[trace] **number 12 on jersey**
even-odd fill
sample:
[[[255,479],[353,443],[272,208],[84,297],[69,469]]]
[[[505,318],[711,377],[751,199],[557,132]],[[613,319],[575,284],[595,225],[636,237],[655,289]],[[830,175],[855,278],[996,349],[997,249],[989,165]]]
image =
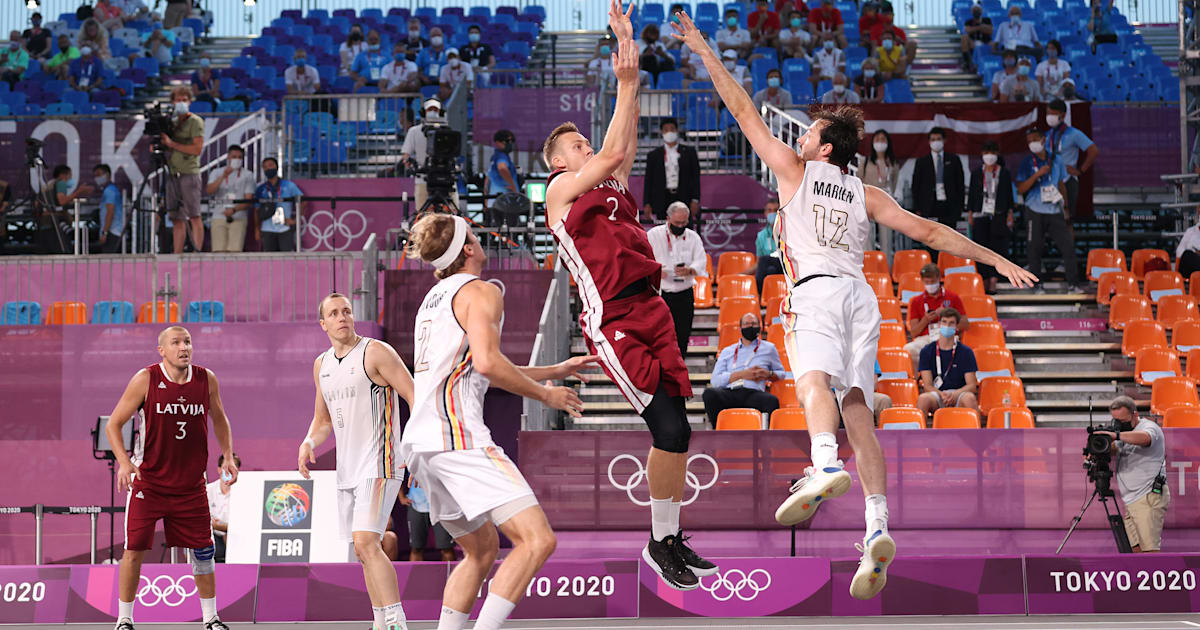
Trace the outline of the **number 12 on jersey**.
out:
[[[815,235],[820,246],[849,251],[848,245],[843,240],[847,229],[848,215],[844,210],[828,209],[820,205],[814,204],[812,208],[814,215],[814,227]]]

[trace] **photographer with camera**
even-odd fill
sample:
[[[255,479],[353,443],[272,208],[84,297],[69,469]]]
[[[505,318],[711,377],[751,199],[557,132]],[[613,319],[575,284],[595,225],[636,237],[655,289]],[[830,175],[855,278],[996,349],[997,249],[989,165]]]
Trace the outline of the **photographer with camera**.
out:
[[[1166,482],[1165,459],[1165,435],[1156,422],[1138,416],[1136,404],[1129,396],[1117,396],[1109,405],[1114,431],[1096,430],[1091,435],[1104,435],[1113,439],[1109,450],[1116,456],[1114,472],[1125,508],[1124,525],[1133,553],[1160,551],[1162,532],[1170,495]],[[1089,461],[1096,459],[1095,455],[1087,455]]]
[[[427,132],[446,125],[441,116],[442,110],[440,101],[434,97],[424,101],[422,110],[423,114],[422,124],[410,127],[406,133],[401,151],[400,162],[411,169],[415,167],[423,170],[427,167],[428,147]],[[414,176],[414,199],[418,212],[424,205],[429,196],[426,174],[419,173]],[[451,195],[454,206],[459,208],[459,196],[457,187],[452,186]]]
[[[204,241],[204,228],[201,216],[201,201],[202,185],[199,160],[204,144],[204,123],[200,117],[189,112],[192,95],[190,85],[181,85],[172,90],[172,112],[174,117],[169,131],[161,135],[161,144],[170,151],[167,161],[169,172],[166,194],[167,209],[173,222],[173,250],[176,255],[183,252],[188,227],[190,224],[193,246],[196,252],[201,252]]]
[[[255,191],[255,198],[258,203],[258,216],[260,223],[256,224],[256,237],[261,243],[261,252],[287,251],[296,251],[296,216],[299,211],[293,200],[301,195],[302,191],[291,181],[280,177],[277,159],[267,156],[261,163],[266,181],[258,186]]]

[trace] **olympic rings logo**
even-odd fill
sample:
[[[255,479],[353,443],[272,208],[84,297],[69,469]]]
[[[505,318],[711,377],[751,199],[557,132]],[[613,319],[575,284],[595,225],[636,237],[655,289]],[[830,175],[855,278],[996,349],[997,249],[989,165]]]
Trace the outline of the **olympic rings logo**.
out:
[[[313,243],[307,250],[314,251],[323,249],[337,251],[344,251],[352,245],[352,241],[366,233],[368,220],[362,212],[354,209],[339,212],[336,217],[330,210],[320,210],[312,213],[308,218],[305,224],[304,235],[312,239]],[[326,217],[329,222],[321,227],[317,226],[318,218]],[[357,229],[352,229],[350,225],[357,222]]]
[[[625,491],[633,504],[640,506],[650,506],[650,500],[643,501],[636,498],[633,493],[633,489],[639,486],[647,476],[647,470],[641,461],[632,454],[621,454],[611,460],[608,467],[608,479],[615,488]],[[685,479],[686,485],[694,490],[691,497],[683,500],[681,504],[685,506],[694,503],[699,495],[700,491],[713,487],[717,481],[719,474],[719,468],[717,462],[710,455],[699,453],[688,458]],[[692,462],[699,459],[706,461],[712,466],[712,478],[704,484],[700,483],[697,475],[689,470]],[[614,476],[614,469],[617,463],[623,460],[632,461],[636,466],[635,472],[631,473],[624,484],[619,484]]]
[[[139,581],[140,587],[136,596],[139,603],[144,606],[151,607],[162,603],[169,607],[177,607],[184,603],[188,598],[197,594],[198,590],[193,575],[183,575],[176,580],[168,575],[161,575],[151,580],[142,574]],[[183,582],[188,579],[191,583],[190,590],[185,590]]]
[[[730,216],[728,221],[724,220],[706,224],[701,235],[705,245],[705,249],[720,249],[731,243],[734,237],[746,231],[748,224],[734,224],[731,220],[748,218],[744,213]]]
[[[735,596],[742,601],[747,602],[753,601],[759,594],[771,586],[772,580],[770,573],[762,569],[755,569],[747,573],[737,569],[732,569],[723,574],[719,573],[711,576],[712,580],[710,584],[705,584],[705,578],[700,579],[700,587],[711,595],[714,600],[721,602],[729,601]]]

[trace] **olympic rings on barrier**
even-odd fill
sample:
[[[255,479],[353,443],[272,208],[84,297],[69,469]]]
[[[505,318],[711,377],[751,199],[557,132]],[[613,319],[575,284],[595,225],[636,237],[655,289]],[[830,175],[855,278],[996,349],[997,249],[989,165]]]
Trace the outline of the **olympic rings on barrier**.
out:
[[[641,461],[632,454],[621,454],[611,460],[608,467],[608,479],[615,488],[625,491],[633,504],[640,506],[650,506],[650,500],[642,501],[634,497],[632,490],[641,484],[647,475],[647,470]],[[694,490],[692,496],[682,501],[681,505],[689,505],[695,502],[699,495],[700,491],[713,487],[718,480],[719,470],[717,462],[709,455],[702,453],[697,453],[688,458],[685,479],[686,485]],[[697,475],[689,470],[692,462],[699,459],[706,461],[712,466],[712,478],[705,484],[700,483]],[[626,459],[633,462],[637,467],[622,486],[614,477],[614,469],[617,462]]]
[[[738,569],[731,569],[723,574],[719,573],[713,575],[711,583],[706,586],[704,577],[700,579],[700,587],[709,593],[717,601],[724,602],[736,597],[742,601],[747,602],[753,601],[762,592],[769,588],[772,582],[770,573],[762,569],[751,570],[748,574]],[[765,583],[760,582],[765,578]]]
[[[347,249],[353,244],[353,240],[366,233],[368,220],[360,210],[350,209],[338,212],[337,217],[329,210],[321,210],[311,213],[305,222],[304,235],[314,240],[313,244],[309,247],[303,248],[309,251],[325,250],[342,251]],[[352,217],[357,217],[358,225],[358,230],[351,229],[350,222],[345,221]],[[327,217],[329,223],[318,228],[318,218]],[[338,242],[337,248],[333,245]]]
[[[169,607],[176,607],[181,605],[190,597],[197,594],[198,590],[193,575],[182,575],[177,580],[168,575],[160,575],[151,580],[144,575],[140,576],[139,584],[145,583],[139,589],[136,596],[138,603],[144,606],[151,607],[162,603]],[[183,583],[184,579],[191,582],[190,590],[185,590]]]

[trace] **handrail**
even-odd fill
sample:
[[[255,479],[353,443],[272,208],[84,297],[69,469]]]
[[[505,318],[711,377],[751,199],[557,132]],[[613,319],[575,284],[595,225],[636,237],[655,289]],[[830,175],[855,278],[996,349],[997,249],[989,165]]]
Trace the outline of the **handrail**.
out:
[[[569,285],[566,271],[561,262],[556,260],[554,272],[539,319],[538,332],[535,338],[529,361],[529,365],[550,365],[566,359],[570,348]],[[523,401],[522,430],[549,430],[561,428],[557,422],[559,412],[527,397]]]

